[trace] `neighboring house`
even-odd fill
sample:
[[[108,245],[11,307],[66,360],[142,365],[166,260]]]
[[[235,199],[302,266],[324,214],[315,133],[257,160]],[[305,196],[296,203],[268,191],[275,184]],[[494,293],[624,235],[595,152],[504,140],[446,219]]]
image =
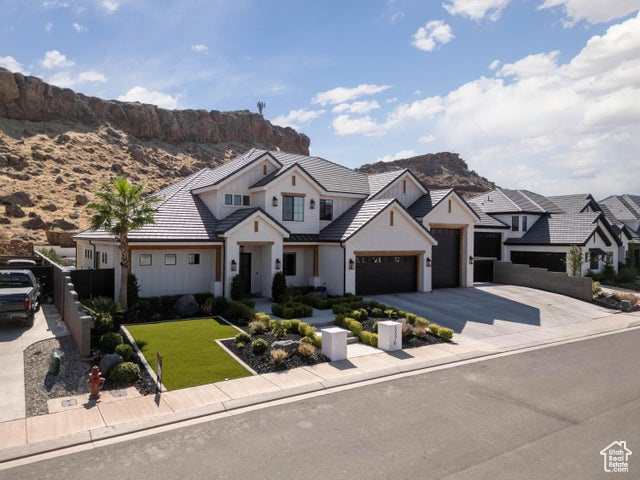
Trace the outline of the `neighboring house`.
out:
[[[243,277],[247,293],[270,297],[273,275],[278,271],[284,272],[288,284],[298,286],[325,286],[330,294],[356,293],[363,294],[414,291],[428,292],[437,287],[473,286],[473,226],[480,218],[454,190],[429,192],[408,169],[370,176],[316,157],[253,149],[214,169],[203,169],[156,193],[160,199],[154,223],[132,232],[129,237],[132,273],[136,274],[143,296],[204,292],[229,296],[231,280],[237,273]],[[78,268],[115,267],[118,282],[119,256],[117,244],[106,232],[87,230],[76,235]]]
[[[546,197],[529,191],[498,188],[473,198],[468,202],[483,215],[475,230],[475,255],[480,261],[496,259],[543,268],[559,272],[568,272],[567,255],[572,244],[580,247],[583,260],[581,275],[585,275],[588,271],[601,272],[605,265],[612,265],[616,271],[622,242],[596,201],[588,194]],[[487,280],[479,277],[483,270],[479,268],[475,280]]]
[[[640,272],[640,195],[627,195],[611,196],[598,202],[607,218],[613,226],[619,233],[620,238],[623,244],[620,254],[620,261],[625,263],[630,256],[632,256],[635,268]]]

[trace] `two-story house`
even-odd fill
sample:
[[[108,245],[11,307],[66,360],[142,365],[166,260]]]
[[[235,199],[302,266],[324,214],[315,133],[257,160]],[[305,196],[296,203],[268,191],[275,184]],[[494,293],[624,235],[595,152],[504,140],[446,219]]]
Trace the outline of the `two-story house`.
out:
[[[473,282],[473,226],[480,220],[471,207],[453,190],[428,191],[408,169],[370,176],[317,157],[253,149],[216,168],[201,170],[156,193],[159,200],[154,223],[129,233],[131,270],[136,276],[143,296],[204,292],[228,296],[232,277],[242,275],[248,293],[270,297],[273,274],[282,270],[289,285],[325,286],[329,294],[357,293],[362,294],[414,291],[429,292],[432,288],[470,286]],[[87,230],[76,235],[78,268],[116,268],[116,283],[119,278],[119,252],[115,240],[104,231]]]
[[[498,188],[472,198],[469,202],[481,216],[481,221],[475,228],[475,254],[479,261],[497,259],[543,268],[558,272],[568,272],[567,256],[572,245],[580,247],[583,261],[581,274],[585,275],[588,271],[601,272],[605,265],[610,265],[617,271],[620,247],[622,242],[598,204],[590,194],[583,194],[546,197],[530,191]],[[479,268],[475,280],[481,272]]]
[[[620,249],[619,258],[621,262],[632,261],[636,271],[640,272],[640,195],[632,195],[626,194],[610,196],[598,202],[603,212],[612,225],[614,229],[618,234],[623,246]]]

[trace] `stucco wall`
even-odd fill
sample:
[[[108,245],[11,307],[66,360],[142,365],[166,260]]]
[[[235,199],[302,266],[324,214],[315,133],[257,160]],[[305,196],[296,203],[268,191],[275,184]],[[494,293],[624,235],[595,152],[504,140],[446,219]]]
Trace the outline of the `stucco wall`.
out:
[[[510,262],[496,261],[494,264],[494,283],[524,286],[554,292],[590,302],[592,299],[592,282],[591,278],[585,277],[570,277],[566,273],[550,272],[548,270],[539,268],[532,268],[526,265],[514,264]]]
[[[340,295],[344,293],[343,284],[344,286],[344,253],[343,248],[337,245],[320,245],[319,250],[319,275],[322,280],[322,286],[326,286],[328,294],[333,295]]]

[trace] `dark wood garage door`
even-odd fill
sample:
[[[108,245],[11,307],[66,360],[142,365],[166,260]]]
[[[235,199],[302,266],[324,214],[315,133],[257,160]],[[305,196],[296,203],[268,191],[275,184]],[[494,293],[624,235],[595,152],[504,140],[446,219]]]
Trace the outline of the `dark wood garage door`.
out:
[[[512,263],[529,265],[531,267],[544,268],[554,272],[566,272],[566,254],[558,252],[534,252],[512,251],[510,255],[511,261]]]
[[[417,287],[417,273],[416,256],[356,256],[356,294],[364,295],[369,294],[395,293],[416,291]]]
[[[434,238],[438,241],[438,245],[433,247],[432,257],[432,284],[433,288],[451,288],[460,286],[460,246],[461,234],[459,229],[434,228],[430,230]]]

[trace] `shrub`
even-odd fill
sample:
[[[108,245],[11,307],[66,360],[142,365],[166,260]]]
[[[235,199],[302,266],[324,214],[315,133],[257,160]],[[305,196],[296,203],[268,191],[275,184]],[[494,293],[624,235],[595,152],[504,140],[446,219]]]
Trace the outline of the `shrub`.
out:
[[[431,333],[435,334],[433,335],[438,335],[438,332],[440,328],[440,326],[432,323],[433,324],[429,324],[428,328],[430,329]]]
[[[357,310],[352,310],[349,314],[350,317],[356,320],[360,321],[362,316],[362,314],[360,310],[359,309]]]
[[[303,337],[308,337],[315,336],[315,327],[304,322],[300,322],[298,325],[298,334]]]
[[[215,305],[212,312],[211,313],[215,315],[223,315],[228,307],[229,303],[226,297],[220,296],[216,297],[215,298]]]
[[[287,329],[283,322],[281,321],[276,320],[272,320],[269,322],[269,326],[273,335],[277,338],[282,338],[286,336],[287,334]]]
[[[424,337],[428,330],[429,329],[425,326],[417,326],[417,325],[413,327],[413,329],[412,334],[417,337]]]
[[[127,304],[129,308],[136,304],[139,298],[140,287],[138,283],[137,278],[133,273],[129,273],[127,277]]]
[[[244,332],[239,332],[234,338],[236,344],[242,343],[245,344],[251,340],[251,339],[250,335]]]
[[[308,358],[312,357],[314,356],[316,352],[316,348],[313,344],[305,342],[302,342],[298,347],[298,353],[302,356]]]
[[[371,312],[370,316],[374,318],[381,318],[383,315],[383,311],[381,308],[375,307],[371,309]]]
[[[113,319],[111,315],[107,313],[99,313],[94,318],[94,331],[96,335],[100,335],[104,334],[113,330],[114,324]]]
[[[600,282],[594,281],[592,281],[592,296],[595,297],[599,295],[602,291],[601,285]]]
[[[270,317],[263,313],[259,312],[255,314],[254,319],[248,324],[249,331],[252,335],[256,334],[268,332],[269,328]]]
[[[321,297],[311,296],[308,295],[303,297],[301,301],[306,304],[316,309],[324,310],[330,308],[331,308],[331,304],[330,299],[325,298]]]
[[[322,347],[322,337],[314,334],[312,337],[304,337],[310,339],[312,343],[316,348],[321,349]]]
[[[384,312],[390,320],[392,318],[395,312],[393,309],[388,309],[384,310]]]
[[[275,272],[272,283],[272,300],[275,302],[280,302],[285,294],[287,287],[286,282],[286,278],[283,272]]]
[[[114,350],[116,354],[120,355],[125,362],[129,361],[131,358],[133,354],[133,349],[131,345],[122,343],[122,344],[117,345]]]
[[[240,298],[242,299],[238,300],[240,302],[246,306],[247,306],[253,309],[255,306],[255,301],[249,298]]]
[[[275,365],[279,365],[282,364],[287,357],[288,355],[286,351],[282,349],[275,349],[270,351],[270,356],[272,360]]]
[[[62,265],[63,260],[62,259],[58,254],[55,249],[51,247],[51,248],[44,247],[44,248],[39,249],[39,251],[42,255],[50,260],[54,263],[58,265]]]
[[[312,307],[303,303],[287,302],[285,303],[276,303],[272,305],[272,313],[284,319],[289,319],[301,317],[307,317],[312,316]]]
[[[346,317],[343,322],[345,327],[346,328],[354,333],[354,335],[355,335],[359,337],[361,332],[363,328],[361,323],[354,319],[349,317]]]
[[[245,296],[245,287],[243,278],[238,274],[232,278],[230,293],[231,299],[237,301],[241,299]]]
[[[449,328],[443,327],[439,327],[438,332],[437,331],[438,336],[446,340],[450,340],[452,338],[453,334],[453,330]]]
[[[97,296],[83,302],[83,308],[90,316],[95,317],[102,314],[114,315],[122,312],[122,308],[116,301],[109,297],[101,296]]]
[[[100,348],[103,352],[110,353],[114,353],[116,347],[123,343],[123,336],[119,333],[113,332],[109,332],[102,335],[99,340],[99,344]]]
[[[241,302],[235,301],[229,302],[229,304],[225,312],[225,317],[229,320],[233,320],[238,321],[242,323],[246,323],[253,319],[255,312],[254,310]]]
[[[405,316],[406,319],[409,324],[414,325],[417,318],[417,315],[410,313],[407,312]]]
[[[366,331],[362,331],[359,336],[360,340],[365,344],[370,346],[377,347],[378,341],[378,335],[374,333]]]
[[[111,369],[109,373],[109,379],[118,384],[129,384],[133,383],[139,379],[140,375],[140,368],[137,364],[130,362],[123,362],[116,366]]]
[[[617,280],[622,283],[631,283],[635,281],[636,276],[636,272],[633,267],[629,265],[625,265],[619,272],[617,276]]]
[[[267,341],[261,338],[254,340],[251,345],[252,351],[255,355],[261,355],[268,349],[269,345]]]
[[[428,327],[429,323],[428,320],[422,317],[416,317],[414,321],[414,325],[417,327],[421,327],[425,328]]]

